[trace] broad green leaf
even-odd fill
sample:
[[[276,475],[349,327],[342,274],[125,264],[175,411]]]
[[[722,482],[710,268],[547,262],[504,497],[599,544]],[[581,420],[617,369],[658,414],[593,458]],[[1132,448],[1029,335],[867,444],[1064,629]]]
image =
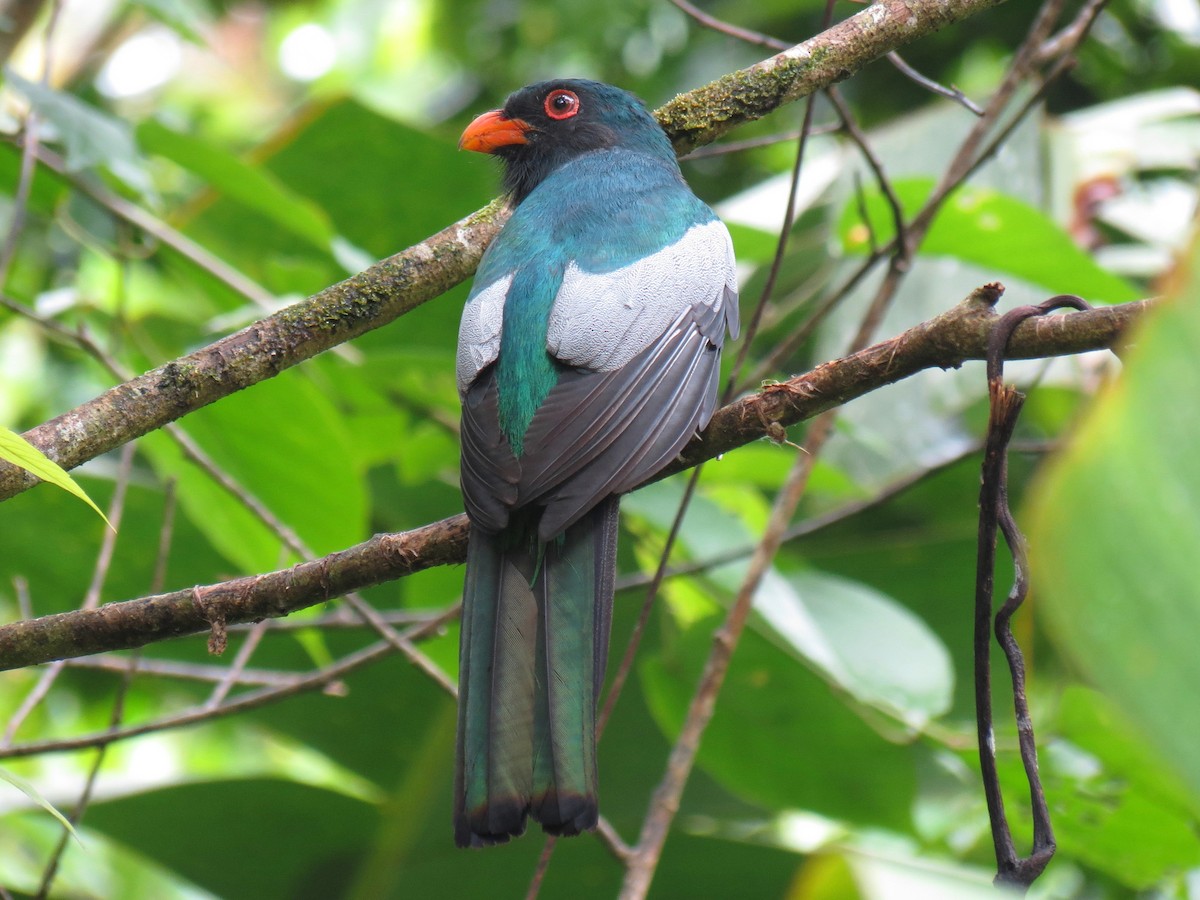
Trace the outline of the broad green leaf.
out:
[[[76,841],[80,841],[79,835],[71,822],[56,809],[52,804],[47,801],[35,787],[24,779],[5,769],[0,766],[0,778],[19,790],[35,803],[53,816],[70,834]]]
[[[881,592],[850,580],[810,570],[784,574],[772,567],[765,576],[754,599],[752,627],[811,668],[824,679],[860,703],[894,717],[908,727],[919,729],[950,708],[954,681],[949,654],[940,640],[923,622]],[[728,505],[720,508],[703,495],[694,500],[678,540],[693,559],[702,560],[740,547],[751,548],[755,540],[747,516],[761,518],[757,512],[745,505],[737,518]],[[678,485],[662,482],[642,490],[625,501],[628,512],[640,513],[665,528],[669,523],[664,516],[678,507]],[[704,574],[722,598],[735,597],[749,566],[745,560],[719,566]],[[744,491],[746,498],[759,495]]]
[[[49,896],[59,898],[120,898],[124,900],[218,900],[218,895],[205,890],[157,864],[140,847],[111,840],[86,824],[81,828],[83,847],[69,845],[63,855]],[[14,896],[31,897],[36,895],[45,873],[45,862],[54,851],[61,833],[61,827],[33,813],[7,815],[0,819],[0,882]],[[180,832],[176,821],[176,840]]]
[[[64,143],[66,167],[74,172],[102,165],[131,187],[143,193],[149,190],[150,184],[128,123],[112,116],[70,94],[22,78],[9,69],[4,69],[5,83],[26,97],[35,111],[58,130],[58,139]]]
[[[19,466],[44,481],[55,485],[84,501],[88,505],[112,528],[106,516],[69,474],[56,463],[51,460],[19,434],[0,427],[0,458]]]
[[[215,191],[265,215],[279,226],[291,232],[326,253],[330,253],[335,234],[328,217],[316,204],[294,193],[263,167],[250,164],[220,147],[189,134],[173,130],[153,119],[147,119],[138,128],[137,135],[139,143],[147,153],[163,156],[201,178]]]
[[[319,554],[331,552],[365,539],[368,501],[359,463],[351,447],[352,439],[338,410],[302,373],[291,370],[189,416],[185,428],[215,462]],[[282,564],[280,539],[239,501],[186,459],[164,435],[150,435],[142,442],[160,474],[177,478],[181,507],[212,544],[245,573],[268,571]]]
[[[845,821],[875,824],[902,830],[907,828],[916,780],[911,748],[892,744],[877,734],[828,689],[827,685],[755,631],[747,630],[741,639],[698,756],[698,765],[735,794],[769,809],[802,808]],[[705,659],[712,646],[711,635],[720,618],[711,617],[689,626],[685,634],[659,653],[644,660],[640,670],[648,706],[662,731],[671,739],[678,735]]]
[[[1081,861],[1133,889],[1145,890],[1175,872],[1200,866],[1200,844],[1195,837],[1196,814],[1186,787],[1159,755],[1147,747],[1142,735],[1100,694],[1074,685],[1064,692],[1052,733],[1062,736],[1043,744],[1040,758],[1060,852]]]
[[[1101,268],[1064,230],[1042,212],[1024,202],[994,190],[968,187],[956,191],[944,206],[918,251],[922,255],[941,255],[955,257],[995,273],[1000,279],[1007,273],[1045,288],[1048,292],[1077,294],[1092,302],[1115,303],[1137,299],[1139,294],[1129,283]],[[855,254],[868,253],[872,234],[877,245],[885,243],[894,235],[893,216],[882,193],[870,189],[864,196],[865,222],[855,201],[846,204],[838,230],[846,252]],[[893,184],[903,209],[911,217],[932,191],[932,179],[905,179]]]
[[[953,692],[954,674],[946,647],[921,620],[890,598],[860,583],[815,571],[802,571],[786,577],[792,591],[763,591],[756,599],[755,608],[787,649],[819,667],[834,684],[846,690],[860,702],[889,713],[914,728],[920,728],[949,709]]]
[[[1200,375],[1195,353],[1200,341],[1200,253],[1195,249],[1173,296],[1130,336],[1123,375],[1100,396],[1066,449],[1053,463],[1035,494],[1032,509],[1032,569],[1039,605],[1055,641],[1187,783],[1194,807],[1200,801],[1200,708],[1194,698],[1200,679],[1200,657],[1195,640],[1200,633],[1200,590],[1196,576],[1196,548],[1200,546]]]
[[[247,779],[181,785],[91,804],[88,811],[88,826],[145,855],[194,884],[221,897],[248,896],[247,886],[252,885],[251,895],[261,897],[342,896],[349,879],[348,866],[365,848],[377,815],[377,807],[342,794],[290,781]],[[181,810],[186,810],[187,841],[180,841]],[[280,827],[287,821],[297,827]]]

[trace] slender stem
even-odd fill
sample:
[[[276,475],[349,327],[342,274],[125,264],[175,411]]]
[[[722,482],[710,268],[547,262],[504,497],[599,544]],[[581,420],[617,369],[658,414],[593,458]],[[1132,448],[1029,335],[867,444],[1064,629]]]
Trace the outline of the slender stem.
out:
[[[200,723],[262,707],[305,692],[325,688],[336,683],[350,672],[390,655],[396,650],[387,640],[380,640],[325,667],[299,676],[291,684],[268,687],[239,695],[210,710],[201,705],[145,723],[68,739],[36,742],[0,749],[0,758],[22,758],[49,753],[76,751],[105,743]],[[460,613],[456,603],[438,617],[402,633],[405,639],[415,641],[433,634]]]

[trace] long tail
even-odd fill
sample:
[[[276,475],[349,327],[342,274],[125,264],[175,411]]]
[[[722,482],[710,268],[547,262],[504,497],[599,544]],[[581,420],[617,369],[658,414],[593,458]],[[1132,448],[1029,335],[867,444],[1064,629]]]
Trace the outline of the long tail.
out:
[[[596,705],[603,684],[611,620],[616,549],[618,499],[611,496],[551,543],[537,547],[536,522],[514,525],[496,536],[475,529],[470,538],[462,612],[454,838],[460,847],[501,843],[523,832],[529,815],[551,834],[572,835],[595,827],[598,815],[595,728]]]

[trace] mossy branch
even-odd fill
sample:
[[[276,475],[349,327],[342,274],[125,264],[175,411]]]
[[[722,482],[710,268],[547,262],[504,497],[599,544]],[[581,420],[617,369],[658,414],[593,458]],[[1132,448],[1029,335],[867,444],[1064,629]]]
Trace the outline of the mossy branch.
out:
[[[70,469],[368,331],[387,324],[471,276],[484,249],[508,217],[503,203],[494,202],[416,245],[236,333],[131,380],[25,433],[27,439],[61,466]],[[790,49],[671,100],[656,113],[680,154],[712,141],[738,125],[762,117],[781,106],[845,78],[891,50],[999,4],[1000,0],[881,0],[834,27]],[[0,461],[0,500],[15,496],[38,482],[25,470]]]
[[[0,671],[98,652],[133,648],[164,639],[287,614],[349,592],[437,566],[464,562],[468,522],[461,514],[402,534],[385,534],[329,556],[280,571],[108,605],[92,610],[69,612],[0,626]],[[708,429],[686,448],[682,458],[662,475],[694,465],[762,437],[777,437],[778,430],[928,368],[955,368],[967,359],[985,359],[988,337],[998,317],[993,308],[1003,289],[998,285],[987,285],[944,314],[850,356],[828,362],[801,376],[767,387],[718,411]],[[1149,300],[1028,321],[1017,329],[1009,346],[1009,358],[1041,358],[1115,346],[1127,328],[1147,311]]]

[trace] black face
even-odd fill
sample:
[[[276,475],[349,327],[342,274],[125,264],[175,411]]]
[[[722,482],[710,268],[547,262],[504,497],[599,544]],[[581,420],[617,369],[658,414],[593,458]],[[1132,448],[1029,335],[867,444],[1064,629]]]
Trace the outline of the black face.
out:
[[[558,167],[579,156],[608,148],[618,148],[655,158],[679,174],[673,149],[659,124],[638,97],[612,85],[581,79],[562,79],[530,85],[511,95],[502,109],[484,113],[471,122],[461,136],[460,148],[497,155],[505,162],[504,187],[518,204]]]
[[[569,79],[541,83],[529,86],[511,95],[502,110],[504,118],[525,123],[525,141],[500,147],[493,152],[505,161],[504,187],[518,203],[552,171],[568,160],[583,153],[616,145],[622,140],[617,121],[630,96],[610,88],[613,97],[604,96],[598,88],[608,88],[593,82]]]

